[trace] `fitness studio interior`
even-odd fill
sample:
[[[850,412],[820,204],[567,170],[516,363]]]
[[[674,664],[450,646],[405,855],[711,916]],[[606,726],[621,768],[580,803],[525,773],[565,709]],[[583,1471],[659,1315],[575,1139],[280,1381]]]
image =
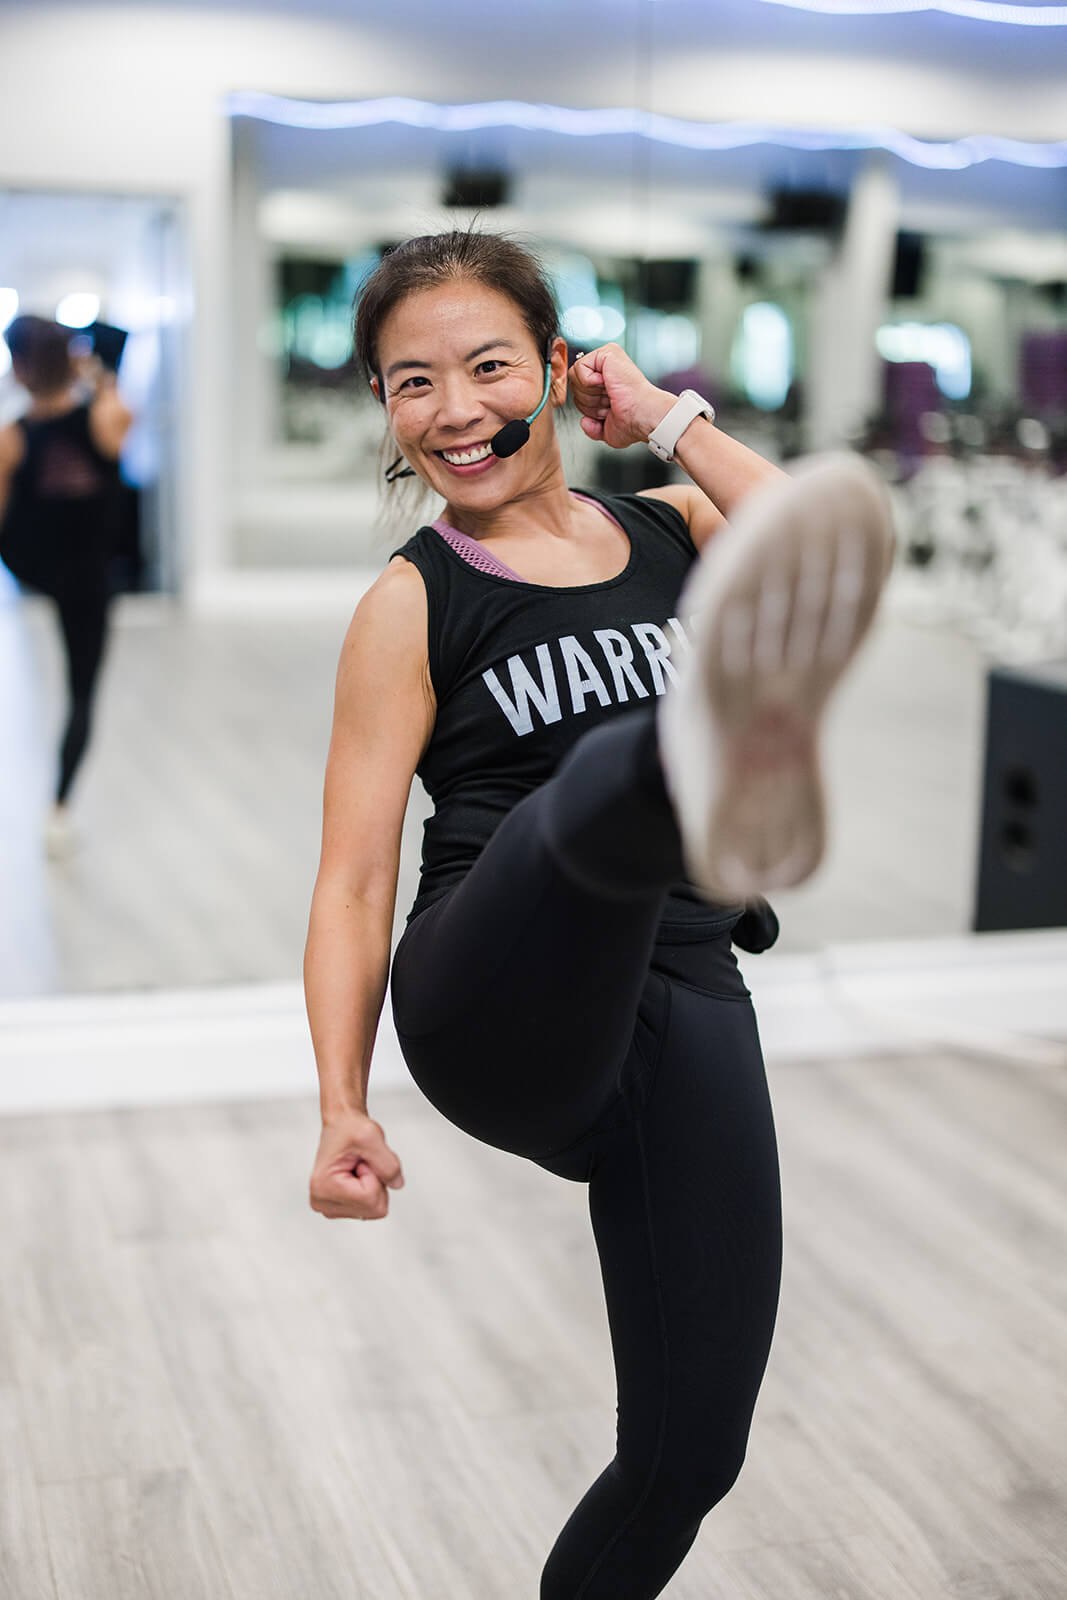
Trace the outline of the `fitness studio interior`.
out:
[[[821,751],[829,818],[826,860],[806,881],[768,893],[781,928],[772,949],[736,955],[758,1017],[781,1164],[784,1258],[777,1322],[742,1472],[661,1592],[671,1600],[1055,1600],[1067,1595],[1063,1144],[1067,1097],[1067,6],[1005,0],[537,0],[525,8],[433,0],[0,0],[0,544],[42,404],[21,380],[19,319],[43,319],[74,359],[73,408],[122,403],[106,641],[70,805],[53,800],[77,673],[61,604],[11,558],[0,587],[0,1596],[32,1600],[532,1600],[557,1533],[615,1449],[616,1369],[586,1189],[458,1129],[415,1086],[385,999],[370,1066],[369,1110],[404,1163],[404,1183],[375,1227],[326,1226],[307,1201],[321,1102],[302,979],[339,659],[354,610],[405,540],[444,509],[386,489],[383,413],[353,352],[353,302],[402,240],[457,228],[506,233],[537,252],[558,302],[568,358],[615,343],[659,390],[708,397],[717,427],[788,474],[813,452],[854,452],[877,474],[893,516],[896,552],[873,629],[828,710]],[[610,498],[689,482],[680,461],[592,440],[571,403],[555,419],[567,483]],[[416,777],[403,821],[392,942],[413,906],[430,799]]]

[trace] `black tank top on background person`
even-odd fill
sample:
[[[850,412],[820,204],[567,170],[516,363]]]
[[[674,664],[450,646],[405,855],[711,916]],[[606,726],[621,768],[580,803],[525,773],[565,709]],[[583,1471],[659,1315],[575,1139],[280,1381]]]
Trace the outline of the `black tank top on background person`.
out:
[[[8,503],[0,529],[0,557],[17,579],[47,591],[70,580],[79,581],[111,557],[118,537],[121,484],[119,462],[101,453],[91,437],[89,403],[82,403],[56,417],[40,419],[20,418],[16,423],[24,438],[24,457],[13,475]]]
[[[689,647],[675,608],[682,585],[697,554],[683,515],[667,503],[635,495],[606,496],[580,491],[619,521],[630,542],[629,560],[616,578],[561,589],[479,571],[454,550],[436,529],[424,525],[396,552],[418,568],[427,592],[429,669],[437,701],[436,726],[416,771],[435,807],[424,828],[420,885],[408,922],[464,876],[513,805],[550,778],[573,745],[588,729],[641,705],[652,706],[674,678],[677,660]],[[700,937],[740,916],[742,907],[715,907],[684,882],[670,889],[660,927],[666,938]]]

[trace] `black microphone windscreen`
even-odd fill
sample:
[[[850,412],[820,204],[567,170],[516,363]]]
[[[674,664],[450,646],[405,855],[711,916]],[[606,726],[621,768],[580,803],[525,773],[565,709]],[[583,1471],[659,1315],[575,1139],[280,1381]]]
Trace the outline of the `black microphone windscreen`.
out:
[[[530,436],[529,424],[523,419],[517,419],[508,423],[495,434],[490,442],[492,452],[499,458],[505,458],[511,456],[527,442]]]

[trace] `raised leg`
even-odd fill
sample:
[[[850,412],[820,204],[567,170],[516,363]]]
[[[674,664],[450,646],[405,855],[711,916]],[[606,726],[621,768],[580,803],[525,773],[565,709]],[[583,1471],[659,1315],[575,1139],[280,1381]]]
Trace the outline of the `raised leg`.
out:
[[[683,875],[678,834],[658,763],[654,712],[642,709],[610,721],[581,740],[550,782],[526,798],[506,817],[465,879],[412,922],[395,954],[392,977],[393,1011],[406,1060],[421,1089],[450,1120],[487,1143],[535,1158],[568,1144],[592,1125],[616,1089],[618,1071],[628,1051],[666,889]],[[741,912],[736,906],[722,909],[724,930]]]

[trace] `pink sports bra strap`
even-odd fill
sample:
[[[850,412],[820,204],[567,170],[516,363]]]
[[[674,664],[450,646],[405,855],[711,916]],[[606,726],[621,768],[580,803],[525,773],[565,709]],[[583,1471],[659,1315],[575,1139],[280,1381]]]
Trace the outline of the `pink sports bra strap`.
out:
[[[522,582],[521,577],[484,547],[478,540],[457,530],[439,518],[431,525],[460,557],[477,570],[502,578]]]

